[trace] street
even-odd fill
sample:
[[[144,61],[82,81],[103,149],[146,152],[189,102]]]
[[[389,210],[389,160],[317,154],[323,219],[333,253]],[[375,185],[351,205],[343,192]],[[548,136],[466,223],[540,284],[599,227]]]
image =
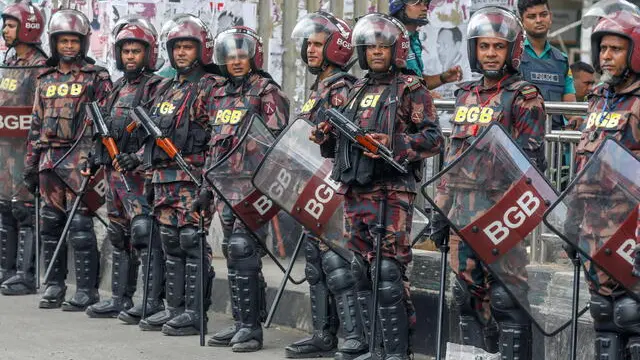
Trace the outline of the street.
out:
[[[125,325],[116,319],[90,319],[83,313],[70,313],[59,310],[43,310],[37,308],[40,295],[32,295],[20,297],[0,296],[0,360],[25,360],[29,359],[46,360],[113,360],[224,359],[232,360],[255,359],[257,354],[262,360],[280,359],[284,358],[284,347],[307,334],[301,331],[276,327],[265,330],[265,345],[263,350],[258,353],[232,353],[229,348],[199,347],[199,336],[179,337],[168,337],[159,332],[143,332],[136,326]],[[209,312],[214,317],[209,321],[210,334],[231,324],[230,316]],[[67,297],[72,292],[68,288]]]

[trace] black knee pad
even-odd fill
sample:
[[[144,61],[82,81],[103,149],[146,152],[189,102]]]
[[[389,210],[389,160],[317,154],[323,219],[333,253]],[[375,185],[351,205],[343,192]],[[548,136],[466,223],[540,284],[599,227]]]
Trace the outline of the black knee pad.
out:
[[[346,261],[336,253],[332,251],[328,251],[322,255],[322,267],[326,277],[327,285],[330,291],[335,294],[339,294],[356,286],[357,282],[357,279],[361,278],[367,274],[355,273],[352,270],[351,264]],[[365,271],[365,269],[359,266],[358,271]]]
[[[107,236],[114,249],[125,250],[126,243],[125,245],[126,239],[125,241],[126,236],[124,228],[114,222],[110,222],[107,228]]]
[[[490,291],[491,307],[493,316],[498,323],[509,323],[526,325],[530,323],[527,313],[521,308],[502,285],[494,282]]]
[[[11,212],[13,216],[21,225],[26,226],[31,226],[34,220],[34,212],[35,210],[32,203],[29,207],[24,201],[16,201],[18,202],[13,202],[11,208]]]
[[[185,252],[188,257],[193,258],[199,258],[200,256],[198,229],[193,226],[187,226],[180,228],[179,233],[180,245],[181,249]]]
[[[62,212],[48,206],[44,206],[41,211],[41,231],[43,235],[47,235],[55,237],[60,236],[63,230],[65,223],[65,214]]]
[[[318,243],[308,240],[305,243],[305,257],[306,261],[305,272],[306,278],[310,285],[314,285],[321,281],[324,277],[322,267],[322,261],[321,252],[317,244]]]
[[[614,307],[614,316],[613,321],[625,334],[634,335],[640,335],[640,303],[627,295],[625,295],[621,298],[615,300]]]
[[[381,306],[389,306],[397,304],[403,301],[404,297],[403,272],[402,266],[395,260],[387,258],[383,258],[380,262],[381,269],[380,273],[379,290],[379,298]],[[374,271],[374,267],[372,267],[372,271]]]
[[[145,215],[138,215],[132,219],[130,227],[132,245],[137,249],[145,248],[148,246],[149,238],[153,229],[154,223],[153,219],[149,216]],[[157,241],[155,243],[159,245]]]
[[[600,332],[617,332],[618,330],[614,322],[614,306],[613,301],[610,297],[606,297],[595,293],[591,293],[590,304],[590,312],[594,322],[594,330]]]
[[[181,248],[180,245],[179,233],[177,228],[168,226],[161,225],[159,226],[160,238],[164,251],[167,256],[171,256],[179,258],[184,258],[184,253]]]
[[[3,217],[13,217],[12,210],[12,205],[10,201],[0,201],[0,216]]]
[[[233,233],[229,239],[229,252],[228,267],[232,269],[248,271],[259,271],[261,268],[261,262],[255,241],[251,236],[245,233]]]
[[[73,217],[70,224],[68,239],[71,246],[74,250],[89,250],[97,246],[95,235],[93,229],[93,223],[91,217],[76,213]]]

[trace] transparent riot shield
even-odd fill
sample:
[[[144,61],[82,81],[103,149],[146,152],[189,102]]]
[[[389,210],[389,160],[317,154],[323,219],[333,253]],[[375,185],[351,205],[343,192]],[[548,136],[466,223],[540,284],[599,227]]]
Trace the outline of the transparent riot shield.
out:
[[[259,116],[253,115],[244,126],[244,131],[241,136],[231,138],[233,142],[231,149],[205,172],[205,179],[213,189],[219,199],[230,208],[238,219],[278,266],[284,271],[284,267],[270,249],[282,246],[292,249],[302,234],[302,227],[265,195],[253,186],[251,179],[255,171],[269,148],[273,144],[275,137],[266,126]],[[304,275],[301,280],[293,280],[294,284],[304,282]],[[297,274],[304,271],[296,271]]]
[[[344,215],[343,208],[345,187],[331,179],[333,161],[321,156],[319,146],[308,139],[314,125],[303,119],[296,119],[280,136],[269,150],[255,173],[253,180],[254,186],[312,233],[331,247],[347,248],[344,235]],[[429,224],[428,217],[420,210],[415,207],[411,235],[413,244],[423,236]]]
[[[608,138],[602,143],[567,189],[544,215],[544,221],[547,226],[564,240],[574,245],[585,259],[592,262],[623,286],[633,296],[640,301],[640,278],[632,276],[637,238],[636,231],[640,201],[640,160],[632,153],[612,138]]]
[[[24,159],[26,152],[27,138],[30,127],[35,94],[35,84],[37,75],[45,68],[41,67],[0,67],[0,201],[10,201],[14,199],[18,201],[32,201],[33,197],[26,189],[23,184]]]
[[[453,230],[469,246],[491,274],[492,281],[499,281],[508,291],[512,297],[528,314],[535,325],[546,335],[553,335],[571,324],[571,291],[573,282],[571,266],[550,268],[546,265],[532,264],[530,257],[530,244],[526,238],[542,221],[542,215],[551,203],[557,199],[557,195],[551,185],[535,167],[530,160],[499,124],[495,123],[487,127],[464,153],[423,186],[423,193],[435,210],[446,216]],[[431,198],[426,190],[432,184],[436,184],[436,194]],[[587,310],[580,306],[582,312]]]

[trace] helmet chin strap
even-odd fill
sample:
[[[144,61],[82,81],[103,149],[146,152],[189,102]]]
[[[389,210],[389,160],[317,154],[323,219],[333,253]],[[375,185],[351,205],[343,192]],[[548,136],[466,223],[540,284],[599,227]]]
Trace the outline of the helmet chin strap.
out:
[[[185,67],[181,68],[176,68],[176,72],[180,75],[185,75],[189,73],[200,65],[198,58],[189,65]]]
[[[80,54],[78,54],[74,56],[60,56],[60,60],[61,62],[70,63],[78,61],[83,58],[82,57]]]
[[[478,63],[478,67],[481,68],[484,76],[491,79],[501,79],[504,75],[506,72],[506,64],[499,70],[486,70],[482,69],[482,66],[482,65]]]
[[[308,66],[309,72],[314,75],[317,75],[321,73],[327,69],[328,65],[327,61],[325,60],[324,59],[320,67],[314,67]]]
[[[126,70],[124,71],[124,75],[127,79],[128,80],[132,80],[136,78],[145,71],[146,67],[144,66],[140,67],[135,68],[137,69],[131,70]]]

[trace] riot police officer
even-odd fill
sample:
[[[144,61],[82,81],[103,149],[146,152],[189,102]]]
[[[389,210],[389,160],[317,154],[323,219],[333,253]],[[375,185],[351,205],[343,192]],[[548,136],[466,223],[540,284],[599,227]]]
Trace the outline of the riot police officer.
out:
[[[338,318],[346,318],[339,322],[343,324],[343,334],[346,340],[343,346],[358,352],[367,344],[362,340],[364,330],[357,316],[346,309],[349,300],[355,298],[355,284],[350,282],[351,278],[339,275],[351,266],[312,234],[307,231],[305,249],[306,264],[305,273],[310,286],[310,291],[313,332],[312,336],[293,343],[284,350],[287,358],[299,358],[325,356],[332,357],[336,351],[337,343]],[[316,124],[320,122],[317,108],[343,107],[350,89],[356,79],[344,71],[353,53],[350,34],[352,29],[343,21],[328,13],[321,11],[309,14],[300,19],[292,33],[292,38],[302,40],[301,57],[310,72],[316,76],[309,97],[298,116]],[[334,281],[328,282],[329,276]],[[347,349],[338,349],[342,352]]]
[[[213,275],[209,255],[203,255],[200,250],[198,227],[201,214],[189,210],[192,201],[197,197],[198,187],[189,175],[200,174],[205,163],[205,154],[209,138],[209,125],[205,107],[197,105],[207,96],[202,90],[224,80],[210,72],[214,70],[210,66],[212,61],[213,43],[209,30],[200,19],[191,15],[179,15],[164,27],[162,37],[166,42],[169,60],[177,75],[158,90],[150,108],[150,118],[181,153],[190,169],[182,169],[174,158],[157,145],[153,137],[148,137],[144,150],[144,160],[149,169],[145,191],[159,226],[159,235],[165,254],[166,281],[165,288],[166,308],[140,321],[139,326],[144,330],[160,330],[165,334],[175,336],[197,335],[200,331],[200,303],[204,300],[205,316],[210,303],[210,292]],[[201,276],[205,276],[203,290],[199,285]],[[210,224],[210,217],[204,223]]]
[[[71,220],[68,241],[74,251],[77,290],[73,297],[62,305],[66,290],[65,281],[67,268],[65,243],[58,258],[53,259],[53,254],[62,233],[71,205],[76,195],[70,182],[78,183],[81,176],[77,170],[80,160],[87,157],[86,147],[72,147],[91,138],[92,131],[83,108],[86,102],[96,101],[103,106],[112,85],[107,69],[92,64],[93,60],[87,57],[90,39],[90,25],[85,15],[76,10],[64,9],[55,13],[50,20],[48,30],[52,54],[47,63],[52,67],[40,76],[36,96],[25,164],[25,184],[32,192],[39,187],[43,203],[41,211],[41,228],[45,265],[55,261],[40,304],[40,308],[54,308],[62,306],[65,311],[84,311],[86,307],[99,300],[98,286],[99,255],[90,212],[85,204],[81,204]]]
[[[277,83],[263,69],[263,55],[262,40],[253,29],[240,26],[224,30],[215,37],[214,61],[228,81],[220,86],[210,88],[207,92],[210,99],[209,110],[211,121],[213,125],[212,137],[207,160],[210,165],[216,164],[231,149],[253,115],[259,115],[269,129],[277,133],[286,127],[289,115],[289,101]],[[263,343],[262,323],[266,314],[266,284],[262,274],[261,249],[241,222],[237,220],[230,207],[224,206],[220,214],[223,230],[223,252],[227,259],[228,275],[235,324],[231,327],[214,334],[208,342],[209,346],[232,346],[233,352],[249,352],[261,350]],[[199,211],[208,209],[213,197],[211,190],[204,186],[197,201],[193,205],[193,209]],[[224,115],[235,111],[241,115],[231,120]]]
[[[35,210],[33,198],[25,193],[21,178],[24,164],[24,139],[8,139],[3,137],[0,141],[1,160],[6,166],[1,176],[3,186],[7,187],[6,198],[0,201],[0,285],[0,292],[5,295],[22,295],[35,293],[35,253],[36,249],[34,232]],[[8,67],[25,67],[23,72],[13,72],[20,77],[28,77],[32,88],[37,74],[45,69],[46,55],[40,47],[42,34],[45,27],[44,15],[38,8],[28,3],[16,3],[5,7],[2,13],[3,24],[2,35],[9,49],[6,54],[14,53],[5,58],[4,65]],[[22,92],[16,91],[11,96],[25,96]],[[33,72],[28,67],[43,67]],[[35,94],[29,94],[30,105]],[[10,103],[16,100],[5,99]],[[11,198],[7,195],[14,197],[15,201]]]
[[[128,315],[128,310],[133,306],[132,297],[136,289],[139,262],[138,255],[146,266],[148,255],[152,257],[149,274],[150,278],[147,313],[152,314],[161,310],[163,306],[160,293],[164,276],[162,257],[162,250],[158,241],[154,242],[154,248],[148,250],[147,245],[154,221],[151,216],[151,209],[143,194],[144,172],[140,167],[141,160],[136,153],[142,146],[145,135],[143,129],[138,128],[130,134],[125,130],[130,121],[130,110],[137,106],[147,104],[152,100],[163,78],[153,74],[158,64],[158,42],[156,30],[148,21],[137,17],[129,17],[117,24],[113,32],[115,36],[113,50],[117,68],[125,73],[117,82],[106,100],[105,109],[109,116],[105,119],[107,125],[120,153],[113,162],[104,146],[98,140],[93,166],[105,165],[108,182],[107,201],[109,220],[107,236],[113,247],[112,254],[112,298],[89,307],[85,310],[89,317],[117,317],[122,310],[124,319],[134,318],[140,320],[141,305],[132,311],[134,316]],[[126,178],[122,177],[126,170]]]
[[[350,144],[346,137],[338,137],[332,178],[348,186],[344,204],[346,231],[350,248],[356,253],[350,276],[356,280],[357,302],[363,322],[370,332],[370,313],[377,310],[384,347],[384,359],[408,359],[411,351],[410,340],[410,329],[415,322],[415,311],[411,302],[406,269],[412,258],[410,231],[417,183],[421,177],[422,160],[439,153],[443,140],[432,99],[421,76],[404,72],[409,48],[409,35],[403,24],[389,15],[373,13],[360,18],[353,31],[352,42],[356,49],[360,67],[370,71],[352,87],[344,107],[344,115],[368,131],[368,137],[392,149],[394,160],[408,163],[406,174],[388,165],[377,155]],[[380,255],[379,307],[371,310],[371,282],[367,272],[375,275],[376,269],[368,264]],[[374,235],[377,231],[378,211],[384,209],[382,218],[386,218],[381,245],[382,253],[376,255]],[[331,154],[332,133],[328,124],[324,123],[318,127],[327,135],[321,140],[313,133],[312,139],[323,144],[327,155]],[[365,347],[357,352],[336,352],[336,359],[351,359],[367,351]],[[375,336],[369,333],[369,342]]]
[[[451,142],[445,153],[445,164],[451,163],[465,151],[486,126],[493,122],[501,123],[540,170],[546,167],[543,150],[545,113],[542,96],[535,86],[523,80],[518,71],[522,54],[523,31],[518,20],[512,13],[500,8],[486,7],[475,13],[470,19],[467,32],[469,60],[473,71],[483,75],[479,80],[461,84],[456,94],[456,109],[453,116]],[[451,234],[450,264],[457,275],[453,290],[455,302],[460,310],[460,326],[463,344],[485,349],[496,353],[499,339],[500,349],[504,359],[531,359],[532,328],[527,313],[515,303],[502,285],[488,274],[485,266],[460,237]],[[464,184],[448,183],[439,185],[436,202],[440,208],[450,208],[450,204],[467,204],[460,210],[471,216],[476,212],[473,201],[475,194],[473,190],[461,191],[457,198],[448,195],[446,188],[460,187],[464,190]],[[439,245],[450,232],[445,219],[439,214],[434,215],[432,239]],[[473,114],[485,114],[483,119],[479,120]],[[508,271],[518,271],[518,265]]]

